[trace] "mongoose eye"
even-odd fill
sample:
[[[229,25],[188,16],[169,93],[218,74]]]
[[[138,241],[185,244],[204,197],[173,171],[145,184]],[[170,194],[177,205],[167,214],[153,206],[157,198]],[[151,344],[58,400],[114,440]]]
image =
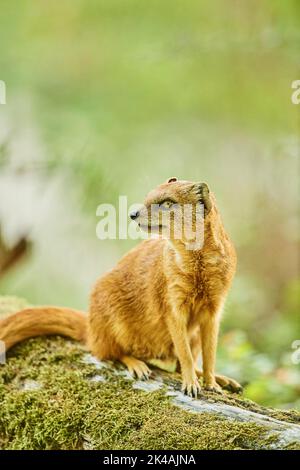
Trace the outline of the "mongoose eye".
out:
[[[164,201],[164,202],[160,204],[160,208],[165,210],[170,209],[173,203],[170,201]]]

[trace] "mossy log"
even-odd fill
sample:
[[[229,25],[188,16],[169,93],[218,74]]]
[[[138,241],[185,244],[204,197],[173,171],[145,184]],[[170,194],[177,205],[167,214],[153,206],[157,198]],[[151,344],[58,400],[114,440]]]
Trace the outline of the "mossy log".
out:
[[[101,362],[92,357],[82,346],[64,338],[49,337],[29,340],[13,348],[7,355],[5,364],[0,365],[0,449],[199,449],[300,449],[300,413],[296,411],[284,411],[262,407],[238,395],[227,392],[223,395],[205,392],[196,400],[181,394],[179,376],[154,369],[152,378],[144,382],[133,380],[121,365],[110,362]],[[0,315],[6,315],[26,306],[26,301],[8,297],[0,297]]]

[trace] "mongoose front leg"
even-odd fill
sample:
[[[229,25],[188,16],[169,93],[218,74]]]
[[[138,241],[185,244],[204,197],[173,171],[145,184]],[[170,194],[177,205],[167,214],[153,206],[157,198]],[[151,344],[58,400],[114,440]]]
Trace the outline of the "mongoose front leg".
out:
[[[203,371],[199,369],[198,365],[198,361],[201,350],[201,345],[200,330],[192,339],[190,343],[195,366],[196,374],[198,378],[203,378]],[[237,393],[242,390],[242,386],[238,382],[231,378],[219,374],[215,374],[215,380],[221,387]]]
[[[194,362],[188,338],[185,313],[181,311],[182,312],[174,312],[168,320],[168,327],[174,346],[176,355],[178,358],[180,363],[182,378],[182,391],[188,395],[196,397],[200,393],[201,389],[196,373]]]
[[[212,391],[218,392],[222,392],[222,388],[218,384],[215,377],[215,369],[216,353],[218,337],[219,325],[219,319],[217,314],[209,312],[205,312],[202,317],[200,330],[201,336],[202,351],[203,369],[203,377],[205,388]]]

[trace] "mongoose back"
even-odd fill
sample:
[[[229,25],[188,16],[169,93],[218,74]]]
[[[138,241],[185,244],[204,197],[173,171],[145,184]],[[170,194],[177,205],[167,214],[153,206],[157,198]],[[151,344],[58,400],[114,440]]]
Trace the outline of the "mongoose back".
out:
[[[236,269],[236,255],[233,245],[225,231],[215,200],[206,183],[183,181],[173,177],[150,192],[140,210],[131,213],[130,217],[145,231],[157,234],[155,239],[144,240],[122,258],[115,268],[97,280],[90,297],[89,315],[72,309],[56,307],[46,307],[28,308],[0,320],[0,338],[5,344],[7,349],[25,339],[39,335],[60,334],[85,343],[92,354],[101,360],[109,359],[119,361],[126,365],[132,375],[147,379],[151,373],[147,364],[174,361],[180,367],[182,378],[182,390],[189,395],[197,396],[201,389],[199,378],[203,377],[204,388],[220,392],[222,387],[229,387],[237,392],[241,386],[234,380],[214,373],[219,325],[224,303]],[[193,238],[186,236],[185,230],[177,231],[180,224],[191,225]],[[187,205],[193,209],[187,219],[182,208]],[[198,361],[202,353],[203,372],[198,369]],[[201,245],[194,243],[200,232],[203,237]],[[203,210],[200,219],[196,216],[200,206]]]

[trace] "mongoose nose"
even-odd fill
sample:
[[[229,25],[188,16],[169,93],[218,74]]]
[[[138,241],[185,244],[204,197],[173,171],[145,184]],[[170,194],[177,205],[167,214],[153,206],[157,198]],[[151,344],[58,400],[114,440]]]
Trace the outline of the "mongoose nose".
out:
[[[139,211],[134,211],[129,214],[131,215],[129,215],[132,220],[134,220],[138,218],[140,214]]]

